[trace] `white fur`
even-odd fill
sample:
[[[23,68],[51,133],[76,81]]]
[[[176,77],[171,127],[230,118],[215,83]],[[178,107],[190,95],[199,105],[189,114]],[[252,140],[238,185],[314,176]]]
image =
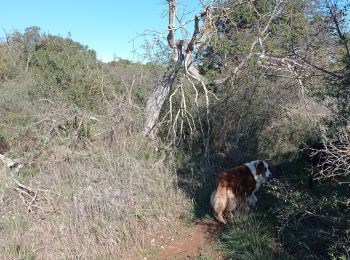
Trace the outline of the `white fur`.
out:
[[[271,174],[270,170],[269,169],[269,165],[264,161],[262,161],[266,169],[265,176],[257,175],[256,168],[260,160],[255,160],[257,161],[253,161],[243,164],[246,166],[247,166],[253,175],[256,182],[256,186],[255,189],[252,193],[248,198],[248,203],[254,207],[258,200],[255,194],[260,188],[261,186]]]
[[[265,182],[267,177],[268,178],[271,174],[271,173],[268,167],[270,166],[264,161],[262,161],[266,169],[265,176],[257,175],[256,170],[256,168],[260,160],[255,160],[257,161],[253,161],[243,164],[248,167],[253,175],[256,182],[256,189],[253,191],[257,191],[260,188],[261,184]]]

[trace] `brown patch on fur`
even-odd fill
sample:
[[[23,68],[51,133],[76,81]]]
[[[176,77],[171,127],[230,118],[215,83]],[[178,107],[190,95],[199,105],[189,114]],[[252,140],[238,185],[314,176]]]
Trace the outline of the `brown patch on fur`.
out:
[[[225,223],[223,216],[225,212],[230,220],[233,216],[232,213],[234,209],[240,208],[244,210],[249,210],[247,199],[247,197],[251,195],[254,190],[256,186],[256,182],[253,175],[247,166],[242,165],[230,169],[224,170],[218,173],[217,182],[217,189],[212,193],[211,198],[211,204],[216,214],[216,217],[220,223]],[[260,174],[265,174],[265,169],[263,162],[261,168],[260,162],[257,171]]]
[[[261,175],[265,176],[266,169],[264,165],[263,161],[261,161],[257,164],[256,169],[256,173],[257,175]]]
[[[256,184],[254,177],[247,166],[243,165],[230,169],[219,172],[217,182],[218,182],[218,186],[229,187],[236,196],[237,197],[247,196],[249,195],[254,191]]]

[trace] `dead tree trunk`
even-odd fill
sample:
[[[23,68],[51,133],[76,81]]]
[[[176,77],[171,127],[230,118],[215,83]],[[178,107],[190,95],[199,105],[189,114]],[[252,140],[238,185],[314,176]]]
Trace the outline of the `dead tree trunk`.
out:
[[[185,67],[185,71],[193,78],[200,81],[200,77],[198,71],[192,63],[192,54],[196,40],[196,38],[199,33],[199,19],[210,13],[208,8],[202,13],[195,16],[195,29],[191,40],[179,40],[175,41],[174,37],[175,31],[174,20],[176,13],[176,0],[168,0],[169,12],[169,20],[167,40],[169,46],[173,51],[172,64],[171,64],[161,80],[155,85],[153,91],[149,97],[145,108],[144,117],[143,130],[146,135],[152,138],[154,135],[161,110],[164,102],[168,96],[174,82],[177,74],[182,65]]]
[[[151,94],[148,99],[145,109],[144,122],[143,128],[145,134],[153,138],[154,128],[158,120],[163,104],[167,97],[170,91],[177,74],[178,67],[171,67],[165,74],[162,79],[154,88]]]

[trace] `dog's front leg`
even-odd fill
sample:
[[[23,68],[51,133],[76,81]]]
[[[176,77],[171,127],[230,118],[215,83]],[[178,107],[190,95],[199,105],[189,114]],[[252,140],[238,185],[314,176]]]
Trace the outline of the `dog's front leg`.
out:
[[[238,201],[237,205],[238,205],[237,207],[241,213],[242,212],[248,213],[250,210],[249,201],[249,197],[243,196],[245,197],[241,197],[237,199]]]
[[[256,204],[258,200],[254,192],[248,197],[248,202],[249,206],[254,207],[255,207]]]

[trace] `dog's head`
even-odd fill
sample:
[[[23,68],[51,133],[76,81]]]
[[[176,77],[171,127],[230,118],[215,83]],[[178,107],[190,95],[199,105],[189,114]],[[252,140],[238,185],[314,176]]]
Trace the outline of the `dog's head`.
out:
[[[250,170],[254,176],[255,180],[260,184],[265,182],[267,178],[268,178],[272,175],[271,174],[268,163],[265,161],[261,160],[257,160],[244,164],[249,167]]]
[[[265,161],[261,160],[256,162],[256,174],[266,179],[271,176],[271,174],[268,163]]]

